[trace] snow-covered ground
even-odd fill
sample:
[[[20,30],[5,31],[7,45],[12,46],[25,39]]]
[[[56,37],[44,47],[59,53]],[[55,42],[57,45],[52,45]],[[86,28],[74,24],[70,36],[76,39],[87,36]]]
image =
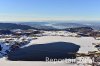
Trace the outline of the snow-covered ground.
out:
[[[77,36],[77,34],[76,33],[72,33],[67,31],[44,31],[43,35],[50,36],[62,36],[60,35],[65,36]]]
[[[39,44],[43,44],[55,42],[70,42],[75,44],[80,45],[80,48],[78,52],[83,53],[87,53],[89,51],[96,51],[97,50],[92,44],[92,43],[96,43],[100,42],[100,40],[96,40],[92,37],[70,37],[56,36],[41,36],[43,37],[38,37],[38,39],[34,40],[33,40],[27,45],[25,47],[32,45]],[[6,58],[1,58],[0,60],[0,64],[3,66],[19,66],[17,65],[24,66],[33,66],[31,65],[38,66],[78,66],[73,64],[59,63],[54,63],[50,62],[46,63],[48,62],[44,62],[38,61],[40,62],[34,61],[35,62],[27,61],[8,61],[4,59]],[[80,66],[82,66],[81,64]]]
[[[100,41],[100,40],[96,40],[92,37],[69,37],[55,36],[42,36],[44,37],[40,37],[36,40],[31,41],[28,45],[25,46],[27,46],[37,44],[43,44],[55,42],[70,42],[75,44],[80,45],[81,48],[80,48],[78,52],[83,53],[88,53],[88,51],[97,51],[97,49],[91,44],[94,43],[99,43]]]
[[[64,62],[50,62],[36,61],[10,61],[5,59],[7,58],[4,57],[0,59],[0,64],[3,66],[20,66],[18,65],[23,66],[77,66],[77,64],[68,64]],[[84,65],[80,65],[78,66],[82,66]]]
[[[39,62],[35,61],[33,62],[29,61],[31,62],[27,61],[0,61],[0,65],[3,66],[78,66],[76,64],[72,64],[60,63],[47,62],[44,62],[38,61]],[[82,66],[84,65],[79,65]]]

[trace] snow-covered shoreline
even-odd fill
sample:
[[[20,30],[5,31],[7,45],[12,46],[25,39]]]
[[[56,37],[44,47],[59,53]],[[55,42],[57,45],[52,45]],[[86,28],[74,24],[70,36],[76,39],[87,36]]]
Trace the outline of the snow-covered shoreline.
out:
[[[97,51],[97,50],[92,44],[92,43],[96,43],[100,42],[100,41],[95,39],[92,37],[70,37],[56,36],[41,36],[43,37],[38,37],[38,39],[34,40],[33,40],[28,44],[23,47],[26,47],[31,45],[42,44],[43,44],[55,42],[69,42],[73,43],[77,45],[80,45],[80,48],[78,52],[81,53],[87,53],[89,51]],[[7,58],[1,58],[0,60],[0,64],[3,66],[18,66],[16,65],[25,66],[33,66],[31,65],[40,66],[56,66],[54,65],[61,66],[67,66],[65,65],[70,66],[78,66],[73,64],[60,63],[56,63],[56,64],[52,62],[50,62],[46,63],[48,62],[36,61],[32,62],[34,61],[9,61],[5,59]]]
[[[87,53],[89,51],[97,51],[97,49],[91,44],[94,43],[99,43],[100,41],[98,40],[96,40],[92,37],[69,37],[55,36],[42,36],[44,37],[40,37],[36,40],[31,41],[28,45],[25,46],[33,45],[38,44],[43,44],[55,42],[69,42],[73,43],[77,45],[81,45],[79,46],[81,47],[78,52],[83,53]],[[84,50],[84,48],[85,48],[85,49]]]

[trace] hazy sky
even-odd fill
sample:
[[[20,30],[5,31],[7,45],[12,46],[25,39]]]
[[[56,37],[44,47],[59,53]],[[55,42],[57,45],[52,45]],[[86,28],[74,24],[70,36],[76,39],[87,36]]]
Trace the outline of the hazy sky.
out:
[[[53,21],[58,20],[58,21],[60,20],[64,21],[73,20],[84,20],[88,21],[91,20],[89,21],[96,20],[100,20],[100,0],[0,0],[0,21],[48,21],[53,20],[51,21],[55,20]]]

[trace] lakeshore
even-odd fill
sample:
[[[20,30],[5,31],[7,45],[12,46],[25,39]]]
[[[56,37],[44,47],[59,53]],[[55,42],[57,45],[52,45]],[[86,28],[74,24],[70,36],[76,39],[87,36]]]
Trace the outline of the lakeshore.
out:
[[[39,37],[35,40],[31,40],[29,44],[22,46],[22,48],[25,48],[29,46],[36,45],[44,45],[49,43],[58,42],[67,42],[75,44],[80,46],[79,51],[78,49],[77,53],[88,53],[90,51],[98,51],[97,48],[94,47],[92,43],[99,43],[100,41],[95,39],[96,38],[90,37],[71,37],[57,36],[41,36],[43,37]],[[30,65],[45,66],[46,65],[55,66],[56,65],[60,66],[64,66],[67,64],[65,63],[57,63],[56,61],[56,64],[52,62],[48,62],[47,64],[47,62],[37,61],[31,62],[33,61],[26,62],[28,61],[10,61],[5,59],[7,58],[1,58],[0,61],[3,62],[4,65],[7,65],[5,64],[10,65],[14,65],[12,66],[19,64],[23,65],[21,66],[26,65],[24,66]],[[74,65],[75,66],[76,65],[77,66],[77,64],[68,64],[66,65],[73,66]],[[66,52],[65,50],[64,52]],[[21,62],[23,63],[20,63]]]

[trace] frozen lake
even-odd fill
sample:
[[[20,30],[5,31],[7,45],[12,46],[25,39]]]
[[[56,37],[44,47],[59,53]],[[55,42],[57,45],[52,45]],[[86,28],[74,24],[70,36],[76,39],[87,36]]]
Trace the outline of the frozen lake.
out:
[[[54,59],[60,59],[71,58],[75,58],[75,54],[71,54],[74,53],[75,53],[79,50],[80,46],[72,43],[64,42],[52,42],[54,43],[49,43],[43,44],[33,45],[23,48],[19,49],[14,52],[12,52],[8,55],[8,59],[11,60],[18,61],[16,60],[27,61],[46,61],[46,57],[48,57]]]

